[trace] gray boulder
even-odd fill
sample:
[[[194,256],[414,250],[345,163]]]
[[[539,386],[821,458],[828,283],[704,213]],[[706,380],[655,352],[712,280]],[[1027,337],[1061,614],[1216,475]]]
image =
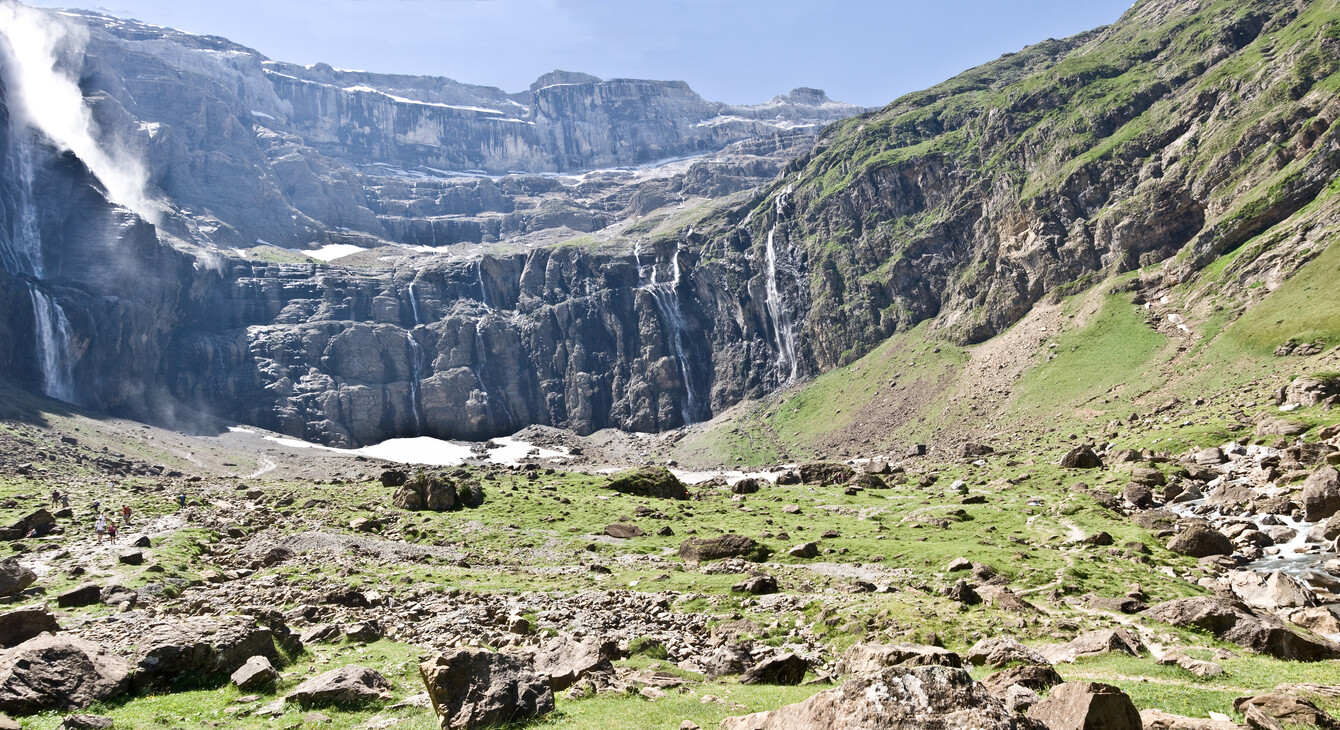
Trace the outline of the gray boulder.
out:
[[[867,644],[855,644],[847,650],[838,666],[838,672],[844,674],[874,674],[895,666],[929,666],[933,665],[955,667],[962,667],[962,660],[956,653],[940,647],[914,644],[895,644],[889,645]]]
[[[36,576],[34,572],[21,565],[16,558],[9,558],[0,562],[0,597],[13,595],[24,590],[36,581]]]
[[[1107,653],[1121,653],[1138,657],[1144,649],[1143,643],[1135,633],[1126,629],[1106,629],[1088,632],[1080,635],[1068,643],[1053,645],[1041,648],[1040,652],[1053,664],[1072,662],[1081,657],[1096,656]]]
[[[542,677],[547,677],[552,690],[559,693],[591,673],[614,673],[612,662],[620,657],[616,642],[591,637],[580,641],[561,636],[544,644],[532,659],[533,670]]]
[[[1235,571],[1226,576],[1233,594],[1250,607],[1272,612],[1288,609],[1310,608],[1319,605],[1318,597],[1304,582],[1278,571],[1266,575],[1252,571]]]
[[[743,643],[727,643],[717,648],[710,653],[703,664],[703,668],[708,678],[714,680],[722,676],[743,674],[753,663],[753,659],[750,649],[750,645]]]
[[[1061,459],[1059,464],[1062,468],[1079,469],[1093,469],[1103,467],[1103,462],[1093,448],[1087,445],[1081,445],[1071,449]]]
[[[1051,665],[1020,665],[991,674],[982,680],[983,685],[996,696],[1003,698],[1009,687],[1022,686],[1037,692],[1045,692],[1064,681]]]
[[[1231,555],[1234,550],[1232,542],[1224,535],[1216,530],[1201,524],[1193,524],[1171,540],[1167,547],[1170,551],[1197,558],[1208,557],[1218,555]]]
[[[818,728],[829,730],[943,730],[953,728],[972,728],[976,730],[1046,730],[1041,724],[1014,714],[963,669],[939,666],[891,667],[875,675],[855,677],[837,688],[818,693],[803,702],[767,712],[725,719],[720,726],[721,730],[808,730]]]
[[[0,711],[16,714],[25,714],[54,709],[77,709],[118,696],[126,691],[129,685],[130,666],[125,660],[101,646],[74,636],[43,634],[6,651],[0,658]]]
[[[56,633],[60,631],[60,627],[55,617],[44,608],[38,607],[26,607],[13,610],[0,614],[0,647],[8,648],[16,646],[43,633]]]
[[[294,702],[305,708],[335,705],[354,705],[376,700],[386,700],[391,698],[391,682],[375,670],[356,665],[348,665],[322,674],[304,681],[284,698],[288,702]]]
[[[1051,730],[1142,730],[1141,716],[1129,697],[1117,687],[1100,683],[1078,682],[1068,682],[1052,688],[1046,699],[1032,707],[1027,713],[1028,717],[1042,723]]]
[[[1305,481],[1302,496],[1302,504],[1305,521],[1315,522],[1329,518],[1340,511],[1340,474],[1336,468],[1327,466],[1317,470]]]
[[[1255,696],[1239,698],[1234,703],[1234,710],[1244,715],[1249,727],[1257,728],[1261,730],[1275,730],[1279,728],[1317,728],[1321,730],[1336,730],[1340,725],[1327,713],[1310,700],[1285,694],[1273,692]]]
[[[778,582],[773,576],[765,575],[755,575],[731,586],[731,592],[746,593],[753,595],[768,595],[777,593],[779,589]]]
[[[241,691],[248,692],[259,690],[273,686],[278,680],[280,675],[274,668],[269,660],[265,656],[256,655],[248,659],[243,665],[233,672],[230,678],[233,684]]]
[[[1255,652],[1290,660],[1317,661],[1340,658],[1340,645],[1319,637],[1306,636],[1290,630],[1284,622],[1272,616],[1261,616],[1253,613],[1248,606],[1238,601],[1214,597],[1195,597],[1173,600],[1153,606],[1145,612],[1144,617],[1180,627],[1194,627],[1208,632],[1222,640],[1231,642]]]
[[[1035,665],[1049,663],[1042,654],[1011,637],[1003,636],[980,640],[970,649],[964,658],[970,665],[1002,668],[1015,663]]]
[[[809,667],[809,662],[798,655],[788,653],[767,658],[749,669],[741,675],[740,683],[745,685],[760,684],[783,685],[799,685]]]
[[[165,621],[148,625],[138,639],[139,652],[133,682],[135,691],[151,688],[162,689],[186,684],[216,675],[227,675],[256,655],[277,662],[279,657],[274,645],[275,636],[271,629],[257,625],[252,617],[232,616],[228,617],[191,617],[178,621]]]
[[[524,661],[514,656],[475,649],[459,649],[443,653],[418,667],[441,727],[445,730],[466,730],[521,722],[554,710],[553,691],[547,681],[532,671]]]

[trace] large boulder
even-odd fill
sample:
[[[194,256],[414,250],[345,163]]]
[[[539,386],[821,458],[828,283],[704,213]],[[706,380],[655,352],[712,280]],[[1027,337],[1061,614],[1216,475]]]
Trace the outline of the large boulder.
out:
[[[603,641],[592,637],[579,641],[560,636],[544,644],[533,656],[532,663],[535,673],[548,678],[551,688],[556,692],[563,691],[591,673],[614,673],[612,662],[620,657],[616,642],[608,640]]]
[[[720,726],[721,730],[809,730],[816,727],[831,730],[945,730],[953,728],[972,728],[976,730],[1046,730],[1042,725],[1011,713],[1000,700],[992,696],[963,669],[939,666],[891,667],[877,674],[850,679],[840,687],[819,693],[802,702],[771,711],[725,719]]]
[[[894,666],[927,666],[934,665],[954,667],[962,667],[962,659],[953,652],[940,647],[912,644],[895,644],[889,645],[867,644],[855,644],[847,650],[838,666],[838,673],[873,674]]]
[[[831,462],[811,462],[799,466],[798,470],[802,483],[806,484],[824,486],[843,484],[851,480],[856,472],[850,467],[844,464]]]
[[[1331,397],[1340,394],[1340,377],[1328,376],[1303,375],[1296,378],[1283,390],[1284,402],[1292,404],[1296,404],[1306,407],[1316,406]]]
[[[457,508],[460,502],[456,483],[446,476],[427,474],[419,474],[403,483],[393,495],[392,502],[398,508],[413,511],[447,511]]]
[[[1008,636],[1002,636],[981,640],[972,646],[964,658],[970,665],[1002,668],[1012,664],[1048,664],[1047,659],[1037,651]]]
[[[799,685],[809,667],[809,662],[802,657],[791,653],[787,653],[770,657],[758,663],[742,674],[739,683],[748,685],[755,684],[790,685]]]
[[[1144,613],[1144,617],[1180,627],[1194,627],[1208,632],[1220,639],[1234,643],[1255,652],[1290,660],[1317,661],[1340,658],[1340,645],[1322,638],[1302,635],[1289,629],[1282,621],[1272,616],[1261,616],[1253,613],[1248,606],[1238,601],[1214,597],[1192,597],[1165,602],[1152,607]]]
[[[317,706],[342,705],[354,705],[377,700],[391,699],[391,682],[375,670],[357,665],[348,665],[322,674],[304,681],[284,697],[286,701],[296,703],[305,708]]]
[[[21,565],[14,557],[0,561],[0,597],[9,596],[24,590],[36,581],[36,573]]]
[[[251,692],[273,686],[278,680],[280,676],[266,657],[258,655],[249,658],[245,663],[231,674],[230,680],[241,692]]]
[[[779,586],[775,577],[768,575],[754,575],[731,586],[731,591],[737,593],[746,593],[752,595],[765,595],[776,594],[779,590]]]
[[[1327,466],[1317,470],[1305,481],[1302,496],[1302,504],[1305,521],[1316,522],[1330,517],[1340,510],[1340,474],[1336,468]]]
[[[1023,686],[1035,692],[1044,692],[1064,681],[1051,665],[1019,665],[991,674],[982,680],[983,685],[996,696],[1003,698],[1007,690],[1012,686]]]
[[[1041,648],[1040,652],[1053,664],[1072,662],[1081,657],[1096,656],[1107,653],[1121,653],[1138,657],[1144,648],[1142,641],[1134,632],[1122,628],[1091,631],[1080,635],[1068,643],[1053,645]]]
[[[43,633],[56,633],[61,630],[55,617],[44,608],[38,607],[26,607],[16,609],[0,614],[0,647],[8,648],[16,646]]]
[[[16,714],[25,714],[54,709],[76,709],[120,695],[128,689],[130,666],[125,660],[101,646],[74,636],[44,634],[24,642],[0,655],[0,711]]]
[[[70,608],[94,605],[100,603],[102,599],[102,587],[96,584],[83,584],[57,595],[56,599],[58,608]]]
[[[31,533],[38,536],[47,535],[56,525],[56,520],[52,513],[43,508],[35,511],[21,518],[0,532],[0,538],[7,539],[17,539],[25,537]]]
[[[547,681],[534,673],[524,661],[514,656],[477,649],[459,649],[443,653],[418,667],[441,727],[445,730],[466,730],[521,722],[530,718],[550,712],[554,709],[553,691]]]
[[[1231,590],[1241,601],[1251,607],[1271,612],[1276,612],[1282,609],[1293,609],[1314,607],[1319,603],[1317,597],[1309,587],[1299,580],[1279,571],[1263,574],[1252,571],[1234,571],[1227,576]]]
[[[691,538],[683,542],[678,551],[678,556],[687,563],[698,563],[706,561],[737,557],[756,562],[761,562],[769,557],[770,549],[751,538],[735,534],[728,534],[704,539]]]
[[[1141,716],[1129,697],[1117,687],[1100,683],[1078,682],[1068,682],[1053,688],[1045,699],[1028,710],[1028,717],[1044,724],[1050,730],[1142,730]]]
[[[1104,465],[1101,459],[1091,446],[1081,445],[1070,449],[1062,458],[1059,464],[1062,468],[1077,469],[1091,469],[1100,468]]]
[[[1275,728],[1318,728],[1322,730],[1336,730],[1340,725],[1327,713],[1310,700],[1276,692],[1236,699],[1234,703],[1234,710],[1244,715],[1249,727],[1271,730]]]
[[[667,469],[660,467],[643,467],[622,472],[611,477],[607,487],[621,493],[644,497],[667,499],[688,499],[687,489],[677,477]]]
[[[165,621],[151,624],[143,629],[137,641],[139,649],[133,681],[134,689],[179,687],[231,674],[254,656],[261,656],[271,661],[279,661],[274,634],[270,628],[260,626],[250,617],[242,616],[224,617],[191,617],[178,621]]]
[[[1197,558],[1208,557],[1218,555],[1231,555],[1234,549],[1231,540],[1220,532],[1202,524],[1193,524],[1176,536],[1169,542],[1167,547],[1170,551]]]
[[[754,663],[749,644],[736,642],[723,644],[708,654],[702,665],[708,678],[714,680],[720,676],[742,674]]]

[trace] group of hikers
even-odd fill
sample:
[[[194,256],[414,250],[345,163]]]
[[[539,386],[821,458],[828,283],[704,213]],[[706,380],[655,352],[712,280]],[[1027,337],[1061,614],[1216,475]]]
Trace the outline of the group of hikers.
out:
[[[94,500],[91,505],[92,511],[95,516],[94,527],[98,543],[102,544],[105,538],[115,544],[118,534],[118,523],[110,517],[110,510],[105,513],[100,500]],[[51,504],[53,509],[70,509],[70,499],[68,493],[63,493],[54,488],[51,495]],[[130,526],[133,511],[128,505],[122,504],[120,526]],[[184,492],[177,495],[175,500],[180,508],[186,508],[186,496]],[[108,483],[109,490],[114,488],[114,484]]]

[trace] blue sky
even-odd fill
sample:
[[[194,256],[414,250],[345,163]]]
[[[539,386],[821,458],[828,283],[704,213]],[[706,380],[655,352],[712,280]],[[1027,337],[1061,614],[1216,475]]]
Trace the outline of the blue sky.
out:
[[[116,0],[109,5],[27,0],[41,7],[89,7],[193,32],[225,36],[278,60],[395,73],[432,74],[519,92],[543,72],[561,68],[603,76],[684,80],[709,100],[752,104],[799,86],[821,87],[836,99],[875,107],[1034,42],[1066,36],[1117,20],[1132,0],[942,0],[938,2],[891,0]]]

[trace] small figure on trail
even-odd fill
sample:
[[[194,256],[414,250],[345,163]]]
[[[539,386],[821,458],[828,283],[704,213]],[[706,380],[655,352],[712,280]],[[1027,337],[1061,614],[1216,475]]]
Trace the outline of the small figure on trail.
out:
[[[118,530],[116,522],[108,522],[107,531],[108,536],[111,543],[116,543]]]
[[[183,492],[178,495],[177,499],[179,508],[184,508],[186,505],[186,494]]]
[[[61,494],[61,508],[67,509],[70,507],[69,496],[68,494]]]
[[[121,510],[122,518],[122,522],[129,525],[130,521],[132,512],[131,508],[127,505],[123,505]]]
[[[102,544],[104,536],[107,530],[108,523],[105,515],[99,513],[95,522],[95,532],[96,530],[98,544]]]
[[[95,514],[101,513],[101,505],[100,500],[94,500],[92,504],[92,509]]]
[[[57,489],[53,489],[51,497],[53,509],[54,508],[58,507],[61,499],[61,492]]]

